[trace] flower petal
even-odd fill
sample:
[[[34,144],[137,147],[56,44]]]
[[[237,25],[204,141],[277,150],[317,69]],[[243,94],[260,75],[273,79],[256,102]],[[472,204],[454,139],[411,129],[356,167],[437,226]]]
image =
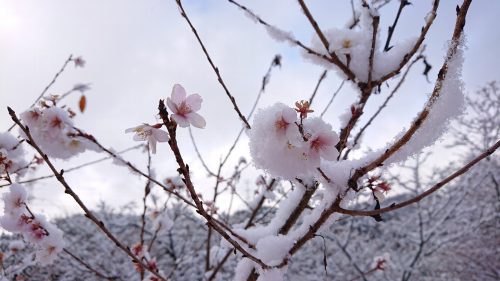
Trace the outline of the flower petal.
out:
[[[335,146],[331,145],[333,146],[327,146],[320,148],[321,153],[321,157],[326,160],[330,160],[331,161],[336,160],[337,156],[338,158],[339,153],[335,147]]]
[[[169,136],[168,133],[162,130],[157,129],[153,129],[152,132],[155,139],[159,142],[165,142],[169,140]]]
[[[187,118],[190,123],[194,126],[198,128],[203,128],[206,126],[206,122],[204,118],[200,115],[197,113],[194,112],[187,114]]]
[[[187,127],[189,126],[189,122],[187,118],[181,115],[177,114],[173,114],[172,113],[171,118],[175,120],[177,124],[181,127]]]
[[[172,90],[172,92],[171,96],[172,100],[175,104],[179,104],[186,99],[186,93],[184,88],[179,84],[175,84]]]
[[[192,111],[198,111],[201,107],[202,99],[200,95],[196,94],[192,94],[188,96],[187,95],[186,101],[187,105],[191,108]]]
[[[169,98],[167,98],[167,105],[172,112],[172,113],[176,113],[178,112],[177,105]]]

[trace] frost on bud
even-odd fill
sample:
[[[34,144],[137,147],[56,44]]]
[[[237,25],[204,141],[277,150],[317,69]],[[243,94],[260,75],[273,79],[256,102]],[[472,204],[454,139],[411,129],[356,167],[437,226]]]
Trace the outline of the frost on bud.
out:
[[[297,112],[293,109],[280,103],[274,105],[259,111],[255,117],[253,126],[249,133],[250,141],[250,149],[255,165],[259,168],[266,170],[274,176],[292,180],[297,177],[309,175],[314,172],[319,165],[321,159],[328,160],[333,160],[337,157],[338,153],[335,146],[338,141],[338,137],[331,127],[319,118],[309,118],[304,120],[301,126],[302,132],[299,129],[299,125],[297,122]],[[308,105],[299,103],[298,106],[305,114],[309,113]]]

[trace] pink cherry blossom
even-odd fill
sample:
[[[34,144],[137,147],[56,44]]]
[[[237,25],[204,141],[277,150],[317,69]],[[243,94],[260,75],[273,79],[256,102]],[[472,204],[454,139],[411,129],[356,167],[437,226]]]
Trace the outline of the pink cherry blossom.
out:
[[[298,131],[297,127],[295,123],[297,120],[297,113],[291,107],[285,107],[281,111],[276,112],[276,118],[274,123],[276,131],[280,136],[286,136],[290,141],[298,136]]]
[[[27,199],[28,195],[26,190],[20,185],[15,183],[10,186],[10,192],[3,194],[4,209],[4,213],[14,215],[20,214],[24,211],[25,207],[25,203]]]
[[[202,99],[200,95],[196,94],[192,94],[187,96],[184,88],[180,84],[175,84],[172,91],[171,98],[167,98],[167,104],[171,111],[173,112],[172,117],[180,127],[187,127],[191,124],[198,128],[205,128],[206,122],[204,118],[196,112],[201,108]]]
[[[313,118],[305,122],[306,133],[309,137],[307,143],[308,154],[311,159],[319,159],[320,157],[326,160],[335,160],[339,154],[335,146],[338,143],[339,139],[338,135],[334,132],[329,124],[324,123],[321,119],[317,118]]]
[[[165,142],[169,140],[168,133],[159,129],[158,125],[152,126],[148,124],[143,124],[129,129],[125,131],[127,133],[132,132],[136,133],[133,138],[136,141],[148,141],[151,150],[154,155],[156,152],[156,142]]]

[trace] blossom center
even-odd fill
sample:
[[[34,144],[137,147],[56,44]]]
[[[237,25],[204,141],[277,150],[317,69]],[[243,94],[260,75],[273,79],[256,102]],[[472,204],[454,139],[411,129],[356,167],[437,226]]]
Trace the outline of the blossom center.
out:
[[[351,48],[352,46],[352,41],[349,39],[344,39],[342,42],[342,47],[345,49]]]
[[[278,132],[279,131],[285,131],[287,128],[289,124],[289,123],[285,121],[283,117],[282,116],[275,122],[275,126]]]
[[[178,106],[177,110],[178,108],[177,114],[182,115],[188,114],[188,113],[192,112],[192,110],[190,106],[184,101],[179,105]]]

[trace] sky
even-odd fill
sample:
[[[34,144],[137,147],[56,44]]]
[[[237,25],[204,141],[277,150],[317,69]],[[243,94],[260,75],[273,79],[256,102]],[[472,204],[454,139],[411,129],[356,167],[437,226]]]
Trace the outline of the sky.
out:
[[[5,109],[9,106],[19,113],[25,110],[47,85],[69,55],[82,56],[87,62],[84,68],[75,69],[71,64],[50,90],[49,94],[61,94],[77,83],[91,83],[91,90],[87,92],[87,110],[75,118],[76,125],[92,134],[105,146],[120,150],[136,144],[124,131],[139,124],[156,122],[158,100],[168,97],[174,84],[181,83],[189,93],[199,93],[203,98],[201,113],[208,123],[205,129],[192,129],[200,150],[213,171],[242,126],[224,93],[188,25],[180,15],[175,1],[158,0],[138,1],[98,0],[72,1],[0,0],[0,130],[6,129],[12,124]],[[291,105],[296,101],[309,98],[323,69],[303,59],[298,48],[272,40],[260,25],[256,24],[227,1],[199,1],[185,0],[184,5],[235,100],[245,114],[249,111],[258,92],[262,78],[275,54],[281,54],[283,67],[274,70],[271,80],[259,106],[263,107],[279,101]],[[473,92],[485,83],[498,78],[499,57],[493,51],[500,42],[500,33],[495,29],[500,10],[500,1],[474,1],[469,12],[466,26],[467,46],[463,77],[467,92]],[[127,169],[112,165],[107,161],[66,175],[68,181],[87,204],[95,208],[102,200],[115,208],[133,202],[138,205],[144,189],[144,180],[129,173]],[[417,65],[401,90],[364,138],[366,147],[379,148],[410,124],[434,86],[421,75],[424,65]],[[303,42],[309,43],[314,32],[295,1],[260,1],[240,1],[268,21],[282,29],[290,31]],[[429,78],[433,81],[441,64],[455,22],[455,6],[461,2],[448,0],[441,3],[436,20],[427,37],[426,55],[433,66]],[[55,180],[44,180],[32,185],[33,205],[50,216],[79,212],[77,208]],[[343,27],[351,15],[349,1],[325,1],[307,1],[321,28]],[[396,30],[393,43],[418,34],[432,2],[422,0],[405,9]],[[194,152],[187,130],[178,132],[181,150],[193,173],[197,191],[208,196],[213,188],[214,180],[208,178]],[[352,86],[345,86],[324,118],[338,130],[338,117],[357,98]],[[158,180],[175,175],[176,165],[167,144],[159,146],[153,161]],[[342,79],[331,71],[319,89],[315,102],[317,112],[321,112]],[[398,0],[381,9],[381,34],[384,39],[398,7]],[[240,156],[248,157],[248,141],[244,136],[222,174],[229,175]],[[105,155],[90,152],[69,161],[55,161],[58,168],[69,168]],[[239,188],[243,196],[251,197],[251,188],[259,171],[250,168]],[[145,155],[137,151],[124,154],[125,158],[145,170]],[[365,115],[369,116],[385,98],[387,90],[371,99]],[[65,100],[70,107],[77,108],[78,94]],[[36,175],[46,175],[48,170],[41,168]]]

